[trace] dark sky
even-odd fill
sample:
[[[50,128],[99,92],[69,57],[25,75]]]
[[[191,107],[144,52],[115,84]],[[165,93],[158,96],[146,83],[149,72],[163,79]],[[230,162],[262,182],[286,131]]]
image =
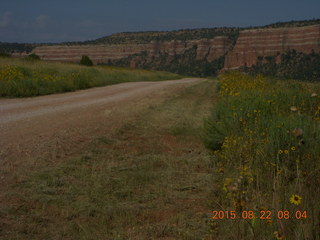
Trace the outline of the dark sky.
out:
[[[53,42],[89,40],[119,32],[142,31],[148,31],[152,30],[159,31],[175,30],[189,28],[232,26],[240,27],[264,25],[280,21],[301,20],[316,18],[320,18],[320,0],[76,0],[0,0],[0,42]]]

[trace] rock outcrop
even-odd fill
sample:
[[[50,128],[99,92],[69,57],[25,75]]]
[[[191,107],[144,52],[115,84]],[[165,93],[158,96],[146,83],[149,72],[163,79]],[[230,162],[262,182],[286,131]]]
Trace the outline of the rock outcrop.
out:
[[[230,50],[226,56],[224,67],[226,69],[232,69],[244,66],[249,67],[257,63],[258,56],[277,56],[286,51],[294,49],[298,52],[309,53],[313,51],[320,52],[320,25],[314,25],[312,26],[285,28],[257,29],[241,31],[235,45],[232,50]]]
[[[134,44],[90,45],[76,45],[70,46],[64,45],[44,46],[36,47],[32,52],[36,54],[43,60],[73,62],[79,62],[83,54],[90,57],[94,64],[105,63],[116,60],[122,59],[127,57],[145,52],[149,60],[156,56],[163,53],[167,54],[170,56],[181,55],[187,50],[195,46],[197,47],[197,60],[207,59],[210,62],[217,58],[226,54],[232,43],[227,37],[221,36],[208,40],[206,39],[199,40],[183,41],[177,40],[160,42],[155,41],[145,44]]]
[[[90,44],[84,45],[64,45],[40,46],[33,49],[33,53],[39,55],[41,59],[53,61],[79,62],[82,56],[86,55],[90,57],[94,64],[115,63],[122,62],[123,65],[134,67],[145,67],[152,66],[151,69],[172,70],[172,69],[158,69],[156,65],[164,65],[165,62],[178,64],[181,69],[181,64],[187,67],[200,61],[211,63],[225,55],[224,65],[224,69],[234,69],[243,66],[249,67],[257,63],[258,57],[275,56],[278,64],[280,60],[280,54],[290,50],[294,49],[298,52],[309,53],[313,52],[320,53],[320,25],[311,25],[313,26],[277,28],[268,28],[252,29],[240,31],[237,39],[232,40],[226,36],[216,36],[211,39],[189,40],[153,41],[145,43],[99,44],[101,45]],[[190,51],[195,49],[196,53],[192,55],[192,62],[190,63]],[[189,64],[185,64],[186,60],[182,59],[188,59]],[[178,57],[180,61],[173,61]]]

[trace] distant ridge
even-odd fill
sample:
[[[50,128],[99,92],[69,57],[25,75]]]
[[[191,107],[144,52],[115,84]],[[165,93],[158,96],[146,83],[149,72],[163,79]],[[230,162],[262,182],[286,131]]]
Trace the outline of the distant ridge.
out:
[[[184,29],[177,30],[171,31],[151,31],[131,32],[127,32],[117,33],[107,36],[102,37],[94,40],[80,41],[73,41],[57,43],[16,43],[0,42],[0,53],[25,52],[31,52],[32,49],[37,46],[63,44],[61,45],[94,44],[112,44],[135,43],[146,43],[151,41],[155,41],[186,40],[197,40],[205,38],[209,39],[218,36],[230,36],[230,38],[236,37],[238,32],[242,30],[256,28],[269,28],[292,27],[297,27],[320,24],[320,19],[312,19],[308,20],[304,20],[298,21],[295,20],[282,22],[278,22],[262,26],[253,26],[241,28],[239,27],[222,27],[206,28]]]
[[[258,64],[263,65],[268,63],[267,71],[261,67],[255,69],[263,69],[264,73],[287,72],[295,70],[304,68],[303,72],[315,72],[311,77],[306,73],[294,75],[306,78],[318,79],[318,72],[316,68],[320,51],[320,19],[315,19],[304,21],[279,22],[261,27],[235,28],[229,27],[190,29],[162,32],[151,31],[147,32],[141,32],[119,33],[89,41],[81,42],[70,42],[58,44],[45,44],[23,45],[7,44],[2,46],[9,46],[12,53],[12,47],[19,47],[19,51],[24,48],[38,55],[41,59],[50,61],[73,62],[78,63],[83,55],[89,56],[95,64],[109,65],[166,71],[193,76],[214,76],[222,70],[245,68],[250,68]],[[292,62],[286,62],[288,67],[284,66],[274,72],[276,65],[282,63],[282,58],[291,58]],[[286,57],[282,55],[292,50],[305,55],[297,55],[289,53]],[[17,57],[21,57],[27,54],[13,53]],[[301,60],[305,61],[305,65],[297,65]]]

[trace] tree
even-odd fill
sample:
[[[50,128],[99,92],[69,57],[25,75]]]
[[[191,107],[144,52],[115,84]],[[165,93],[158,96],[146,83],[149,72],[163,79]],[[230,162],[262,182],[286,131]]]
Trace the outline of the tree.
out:
[[[31,54],[29,54],[26,58],[29,60],[40,60],[40,57],[37,55],[33,53]]]
[[[0,57],[11,57],[11,54],[4,52],[0,52]]]
[[[84,55],[84,57],[83,55],[80,61],[81,66],[82,65],[89,66],[93,66],[93,62],[92,61],[89,57]]]

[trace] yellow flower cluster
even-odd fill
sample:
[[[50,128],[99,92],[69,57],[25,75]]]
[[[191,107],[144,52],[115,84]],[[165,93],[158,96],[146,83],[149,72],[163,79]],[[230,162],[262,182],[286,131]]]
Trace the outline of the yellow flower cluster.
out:
[[[250,167],[244,166],[240,168],[240,175],[244,178],[246,178],[249,182],[253,182],[254,181],[253,174],[252,170],[250,169],[248,168]]]
[[[44,72],[40,70],[33,70],[32,73],[32,79],[42,80],[50,82],[54,82],[56,81],[63,80],[63,76],[61,75],[54,74],[50,74],[46,72]]]
[[[279,149],[278,152],[279,155],[283,154],[288,155],[291,150],[292,152],[296,151],[296,147],[294,146],[290,147],[292,148],[281,150],[283,149]]]
[[[222,149],[227,149],[234,145],[235,145],[240,141],[242,140],[242,137],[236,137],[230,136],[232,137],[225,137],[222,147]]]
[[[25,77],[24,76],[23,72],[20,71],[18,67],[14,66],[6,65],[8,66],[1,67],[0,70],[0,81],[8,81],[17,80],[21,80]]]
[[[262,91],[265,89],[266,85],[266,79],[262,76],[260,76],[252,77],[236,71],[224,74],[219,77],[220,89],[220,94],[223,96],[229,95],[230,96],[240,96],[240,90],[251,90]]]

